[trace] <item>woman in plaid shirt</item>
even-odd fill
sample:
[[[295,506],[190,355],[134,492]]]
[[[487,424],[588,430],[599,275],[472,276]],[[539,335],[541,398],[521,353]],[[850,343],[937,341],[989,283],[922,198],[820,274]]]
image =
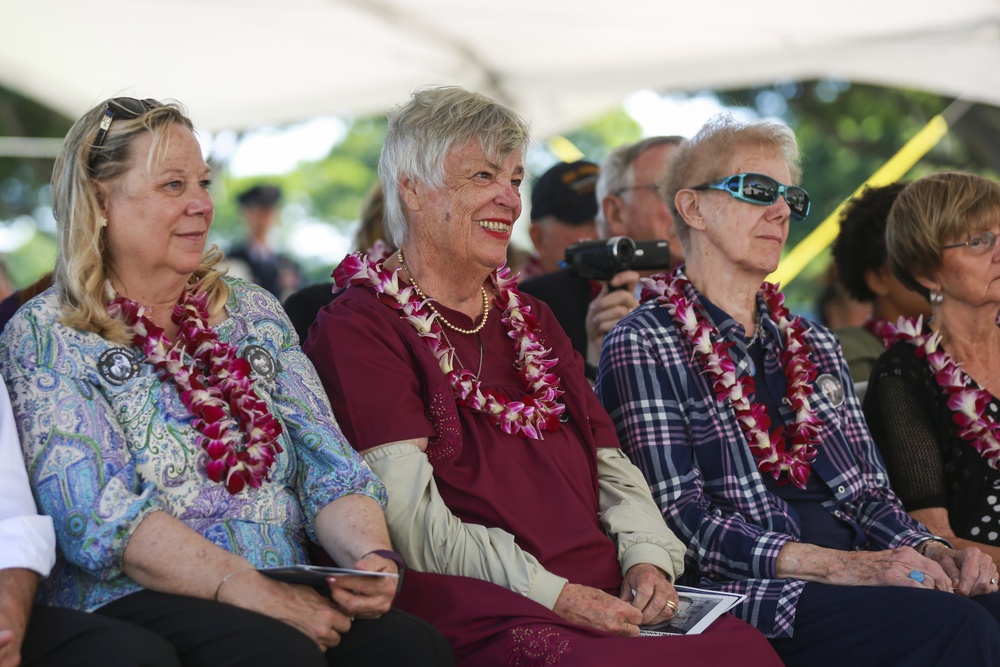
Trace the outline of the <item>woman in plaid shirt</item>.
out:
[[[645,474],[670,528],[687,543],[685,583],[744,593],[749,598],[734,612],[764,632],[787,664],[1000,665],[1000,602],[995,565],[977,549],[954,550],[906,514],[888,484],[884,465],[870,437],[834,334],[789,314],[776,287],[762,282],[778,265],[791,220],[803,220],[809,213],[809,194],[795,185],[799,176],[797,141],[789,128],[774,121],[740,122],[725,114],[714,119],[675,152],[660,194],[674,204],[674,218],[687,262],[671,276],[647,281],[644,305],[622,320],[606,339],[598,379],[598,393],[615,422],[624,449]]]

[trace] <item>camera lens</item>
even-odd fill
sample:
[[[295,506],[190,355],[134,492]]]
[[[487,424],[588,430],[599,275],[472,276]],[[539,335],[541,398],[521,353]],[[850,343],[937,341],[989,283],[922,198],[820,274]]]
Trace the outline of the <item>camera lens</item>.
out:
[[[609,239],[609,245],[613,245],[613,254],[617,257],[618,263],[626,265],[631,264],[635,254],[635,243],[630,237],[624,236]]]

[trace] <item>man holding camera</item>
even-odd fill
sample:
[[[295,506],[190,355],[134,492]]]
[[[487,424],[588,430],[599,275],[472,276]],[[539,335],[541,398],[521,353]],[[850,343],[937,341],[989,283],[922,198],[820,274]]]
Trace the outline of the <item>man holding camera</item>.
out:
[[[601,164],[596,186],[596,198],[600,203],[597,219],[597,231],[601,239],[627,235],[636,241],[670,240],[671,266],[683,260],[681,248],[676,239],[670,207],[660,198],[657,186],[665,175],[669,154],[684,138],[677,136],[656,136],[619,147],[607,155]],[[594,381],[604,336],[619,320],[638,306],[636,287],[641,274],[632,270],[619,272],[606,282],[592,280],[567,269],[521,283],[520,289],[546,302],[551,308],[573,343],[574,348],[585,357],[587,377]],[[671,267],[667,266],[649,273],[666,272]]]

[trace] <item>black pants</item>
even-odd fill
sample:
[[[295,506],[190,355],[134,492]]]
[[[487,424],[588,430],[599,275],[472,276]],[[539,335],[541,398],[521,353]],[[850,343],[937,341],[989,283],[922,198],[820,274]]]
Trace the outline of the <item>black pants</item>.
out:
[[[968,598],[942,591],[901,587],[835,586],[808,582],[797,605],[793,637],[789,639],[772,639],[771,643],[787,666],[820,667],[826,666],[847,667],[884,666],[905,667],[957,667],[1000,666],[1000,593]]]
[[[179,667],[180,663],[171,645],[158,635],[117,620],[75,610],[36,606],[32,610],[21,651],[22,667],[91,667],[98,664],[104,667]]]
[[[378,619],[355,621],[338,646],[323,654],[311,640],[293,627],[267,616],[228,605],[189,597],[144,591],[124,597],[97,610],[96,614],[128,622],[160,636],[169,643],[184,667],[292,667],[296,666],[383,667],[402,665],[417,667],[446,667],[453,664],[451,650],[443,636],[428,624],[395,609]]]

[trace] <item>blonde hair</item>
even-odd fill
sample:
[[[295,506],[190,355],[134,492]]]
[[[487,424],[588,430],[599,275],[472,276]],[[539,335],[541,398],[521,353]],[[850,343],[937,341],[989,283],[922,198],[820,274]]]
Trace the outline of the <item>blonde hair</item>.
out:
[[[729,113],[722,113],[710,118],[694,137],[681,143],[672,153],[668,161],[667,175],[661,183],[660,194],[671,208],[678,236],[684,242],[689,236],[688,225],[676,208],[675,197],[679,191],[732,175],[724,172],[732,156],[741,148],[758,147],[769,149],[782,156],[788,167],[792,181],[789,185],[797,184],[801,178],[800,155],[795,135],[789,127],[780,121],[765,119],[744,121],[739,120]]]
[[[385,201],[382,187],[380,182],[376,182],[374,186],[369,190],[365,197],[360,214],[360,225],[354,237],[354,250],[365,252],[372,248],[377,241],[387,241],[385,222]]]
[[[120,344],[131,344],[132,333],[124,322],[108,315],[106,286],[111,277],[108,265],[106,240],[96,182],[113,183],[135,165],[134,142],[147,131],[153,135],[147,165],[153,166],[165,155],[169,143],[168,132],[175,123],[193,131],[193,125],[180,104],[144,101],[147,111],[137,118],[114,117],[101,146],[95,146],[100,124],[112,101],[108,100],[92,108],[72,126],[64,141],[54,167],[52,181],[54,214],[57,222],[58,250],[54,275],[63,311],[61,324],[93,333]],[[190,282],[198,291],[207,293],[210,312],[217,312],[228,297],[228,289],[221,279],[225,271],[214,268],[224,257],[214,245],[205,252],[200,268],[192,276]]]
[[[930,290],[918,282],[917,277],[931,277],[941,264],[943,244],[962,241],[968,233],[984,229],[1000,220],[1000,184],[979,175],[962,172],[941,172],[924,177],[911,183],[900,192],[890,210],[886,232],[886,246],[891,269],[898,279],[905,285],[927,297]]]

